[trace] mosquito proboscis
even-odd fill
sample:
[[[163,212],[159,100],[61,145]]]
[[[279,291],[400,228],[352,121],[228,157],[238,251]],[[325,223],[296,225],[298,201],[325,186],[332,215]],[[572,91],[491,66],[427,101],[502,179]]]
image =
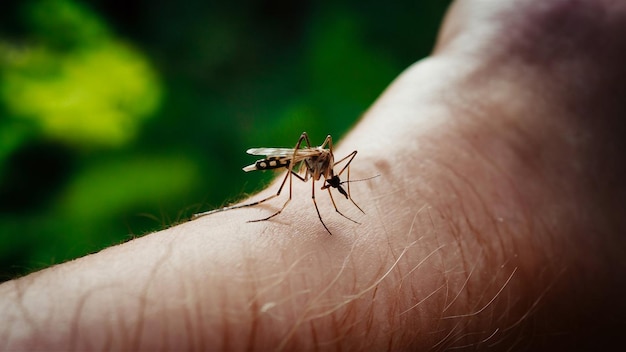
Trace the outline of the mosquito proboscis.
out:
[[[327,190],[335,211],[346,219],[358,224],[358,222],[345,215],[337,208],[331,189],[335,189],[353,203],[355,207],[364,213],[360,206],[352,198],[350,192],[350,183],[352,182],[368,180],[377,176],[359,180],[350,181],[350,165],[357,153],[356,150],[336,162],[334,160],[332,138],[330,134],[319,147],[312,147],[307,133],[303,131],[294,148],[254,148],[247,150],[247,154],[264,156],[265,157],[242,169],[247,172],[257,170],[286,169],[287,171],[276,193],[261,200],[249,203],[229,206],[193,215],[193,219],[223,211],[247,207],[256,206],[279,196],[289,179],[289,197],[278,211],[264,218],[248,221],[253,222],[266,221],[280,214],[292,199],[292,186],[293,176],[306,183],[311,178],[312,186],[312,200],[320,221],[328,233],[333,235],[324,222],[320,213],[315,196],[315,182],[324,177],[324,183],[320,190]],[[342,181],[340,177],[346,171],[346,180]],[[334,168],[341,166],[340,172],[335,173]],[[342,185],[347,185],[347,191]]]

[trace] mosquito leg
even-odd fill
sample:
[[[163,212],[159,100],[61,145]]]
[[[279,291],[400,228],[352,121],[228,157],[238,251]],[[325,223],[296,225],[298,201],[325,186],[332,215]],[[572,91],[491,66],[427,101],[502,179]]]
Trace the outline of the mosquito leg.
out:
[[[331,135],[327,135],[327,136],[323,143],[319,148],[324,149],[325,146],[328,145],[328,149],[330,150],[331,154],[333,150],[332,139]]]
[[[257,222],[266,221],[280,214],[285,208],[290,201],[291,199],[290,197],[283,205],[280,210],[269,216],[264,218],[252,220],[248,220],[247,222]]]
[[[287,174],[281,185],[281,190],[284,185],[288,177],[289,179],[289,196],[283,205],[278,211],[271,215],[267,217],[260,219],[254,220],[250,220],[247,222],[256,222],[265,221],[270,219],[276,216],[282,212],[285,208],[292,198],[292,176],[296,175],[300,180],[305,181],[304,179],[293,170],[295,163],[291,162],[289,165]],[[295,160],[298,151],[303,141],[305,141],[308,147],[310,147],[310,142],[307,133],[303,132],[297,142],[294,148],[294,152],[292,157],[292,161]],[[261,201],[253,203],[248,206],[256,205],[262,202],[270,199],[276,197],[280,192],[279,188],[279,192],[275,195]]]
[[[289,173],[290,183],[290,195],[288,199],[283,205],[280,210],[273,214],[265,218],[254,220],[250,220],[247,222],[256,222],[265,221],[270,219],[276,216],[282,212],[285,208],[287,204],[291,199],[292,183],[292,179],[290,177],[295,176],[299,179],[304,182],[308,181],[307,180],[292,170],[290,174]],[[280,188],[277,194],[260,201],[246,205],[238,206],[239,207],[256,205],[260,203],[273,198],[279,195],[280,194]],[[284,185],[286,180],[286,178],[285,177],[282,184],[281,186],[281,190]]]
[[[281,187],[283,186],[287,178],[289,178],[289,196],[288,198],[283,205],[278,211],[267,217],[259,219],[254,220],[250,220],[247,222],[255,222],[266,221],[278,215],[286,208],[287,204],[291,201],[292,197],[292,175],[296,173],[291,170],[290,171],[286,176]],[[271,197],[270,198],[270,199],[279,195],[277,194]],[[296,174],[298,177],[299,175]]]
[[[345,157],[336,162],[335,162],[334,166],[347,160],[347,162],[336,176],[340,176],[343,172],[347,170],[347,179],[346,181],[348,190],[347,188],[348,199],[363,213],[365,213],[364,212],[358,204],[352,199],[350,191],[350,165],[357,153],[357,151],[356,150],[349,154]]]
[[[229,210],[242,208],[247,207],[255,206],[277,197],[279,196],[285,184],[289,174],[287,174],[283,180],[276,194],[270,196],[255,202],[225,207],[208,211],[195,214],[192,217],[192,219],[197,219],[197,218],[216,213]]]
[[[348,197],[351,201],[352,200],[350,190],[350,169],[348,165],[347,172],[347,189]],[[358,208],[360,209],[361,208],[357,206],[357,208]]]
[[[364,214],[366,214],[365,213],[357,203],[352,199],[350,191],[350,168],[348,164],[347,171],[347,191],[349,200]],[[352,160],[351,158],[350,161]],[[330,190],[329,191],[330,193]]]
[[[291,161],[288,166],[287,169],[289,173],[289,174],[293,173],[306,183],[306,180],[299,177],[299,175],[293,171],[295,166],[296,162],[294,162],[296,159],[297,154],[303,141],[305,141],[307,145],[308,148],[312,148],[311,147],[310,141],[306,132],[303,132],[299,138],[294,148],[294,150]],[[290,177],[290,184],[291,182],[291,175]],[[290,192],[290,196],[291,198],[291,194]],[[291,185],[290,188],[291,190]]]
[[[348,160],[346,163],[337,175],[337,176],[341,176],[342,173],[347,169],[357,153],[357,151],[356,150],[349,154],[345,157],[334,163],[333,167],[334,167],[343,162],[346,160]]]
[[[348,217],[338,210],[338,209],[335,202],[331,192],[330,188],[325,188],[327,189],[332,203],[337,213],[338,213],[345,218],[357,224],[361,224],[360,223]],[[358,206],[357,207],[358,209]]]
[[[285,208],[292,198],[292,176],[295,175],[303,181],[305,181],[302,177],[295,172],[293,170],[295,163],[291,162],[289,165],[287,174],[281,185],[281,190],[284,185],[288,176],[289,179],[289,196],[283,205],[278,211],[271,215],[265,218],[254,220],[250,220],[247,222],[256,222],[265,221],[270,219],[276,216],[282,212]],[[296,158],[297,153],[300,148],[302,141],[305,141],[308,147],[310,148],[310,142],[307,133],[303,132],[297,142],[294,148],[294,152],[292,157],[292,161],[297,159]],[[277,194],[269,198],[270,199],[279,195]]]
[[[303,132],[300,138],[300,140],[298,144],[296,145],[296,149],[298,149],[300,145],[301,140],[304,139],[306,143],[308,148],[311,148],[311,144],[309,138],[308,139],[308,134],[305,132]]]
[[[328,228],[322,219],[319,209],[316,202],[315,195],[315,181],[316,180],[312,179],[312,199],[319,219],[322,224],[326,230],[330,235],[332,235],[331,231]]]

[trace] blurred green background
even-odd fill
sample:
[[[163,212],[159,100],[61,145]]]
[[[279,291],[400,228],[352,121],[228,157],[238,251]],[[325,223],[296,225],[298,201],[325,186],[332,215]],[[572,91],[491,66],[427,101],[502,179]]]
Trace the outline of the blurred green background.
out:
[[[3,2],[0,18],[0,280],[5,280],[104,248],[187,219],[193,213],[225,204],[269,181],[273,173],[243,173],[240,168],[255,160],[244,153],[247,148],[257,146],[292,146],[302,131],[307,131],[316,145],[329,133],[337,139],[348,130],[391,81],[410,64],[429,54],[449,0],[387,1],[207,1],[37,0]]]

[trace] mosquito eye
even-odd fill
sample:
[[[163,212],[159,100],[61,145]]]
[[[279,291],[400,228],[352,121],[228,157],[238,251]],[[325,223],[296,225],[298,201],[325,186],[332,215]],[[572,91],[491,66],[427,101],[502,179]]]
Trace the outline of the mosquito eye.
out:
[[[326,180],[326,181],[328,184],[327,188],[328,187],[332,187],[336,188],[340,186],[341,182],[338,176],[334,176],[331,178]]]

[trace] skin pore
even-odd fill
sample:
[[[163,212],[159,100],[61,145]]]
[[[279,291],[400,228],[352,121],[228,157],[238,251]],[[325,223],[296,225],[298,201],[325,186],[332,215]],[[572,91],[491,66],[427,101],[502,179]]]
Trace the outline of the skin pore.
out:
[[[271,221],[246,223],[270,215],[282,201],[213,214],[0,285],[0,346],[6,350],[165,349],[232,350],[443,350],[455,348],[509,350],[600,349],[616,343],[623,328],[625,281],[625,167],[620,155],[624,148],[626,104],[621,96],[626,76],[626,3],[606,0],[505,1],[487,0],[455,2],[445,21],[433,56],[414,64],[392,83],[357,125],[335,148],[336,159],[359,150],[350,170],[353,179],[382,176],[350,185],[351,194],[366,215],[341,196],[335,196],[340,211],[362,224],[356,225],[335,213],[321,182],[315,183],[318,206],[332,236],[321,226],[311,200],[311,184],[293,180],[294,197],[286,209]],[[252,199],[261,199],[277,191],[276,182]],[[314,145],[326,136],[311,136]]]

